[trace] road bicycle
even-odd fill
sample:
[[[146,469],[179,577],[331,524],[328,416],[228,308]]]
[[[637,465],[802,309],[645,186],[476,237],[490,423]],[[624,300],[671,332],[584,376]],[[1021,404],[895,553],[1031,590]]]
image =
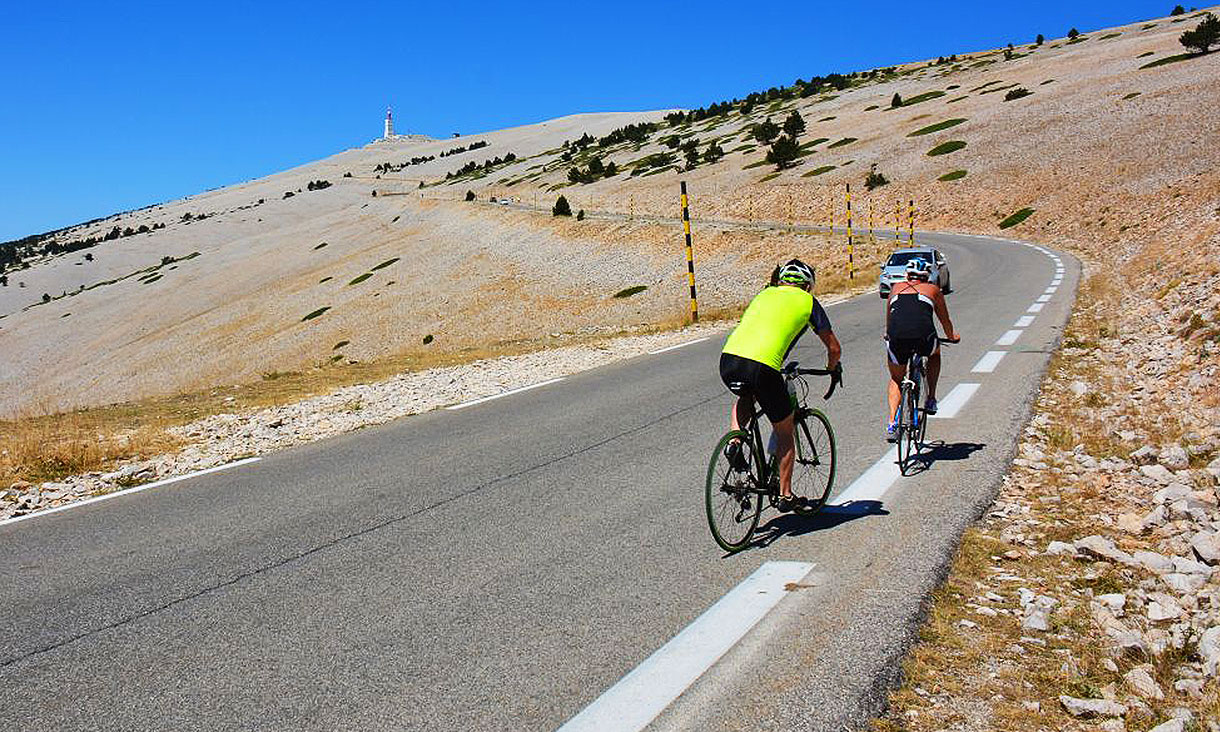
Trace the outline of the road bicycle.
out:
[[[777,507],[780,496],[777,457],[765,451],[760,428],[761,411],[755,407],[752,415],[740,429],[730,430],[720,438],[710,460],[705,485],[705,508],[712,535],[719,546],[730,552],[738,551],[750,544],[765,502]],[[830,494],[835,476],[836,457],[834,435],[830,422],[823,412],[805,404],[809,389],[805,375],[824,375],[832,377],[831,385],[823,398],[828,400],[842,381],[842,369],[802,369],[797,362],[791,362],[781,371],[794,403],[794,441],[795,457],[792,480],[793,495],[806,498],[794,507],[794,513],[808,517],[820,511]]]
[[[923,382],[926,377],[924,356],[914,353],[909,363],[906,376],[901,383],[901,393],[898,410],[895,416],[897,427],[895,434],[899,469],[901,474],[905,475],[925,443],[928,416],[925,409],[920,406],[920,396]],[[936,337],[939,344],[952,344],[960,341]]]

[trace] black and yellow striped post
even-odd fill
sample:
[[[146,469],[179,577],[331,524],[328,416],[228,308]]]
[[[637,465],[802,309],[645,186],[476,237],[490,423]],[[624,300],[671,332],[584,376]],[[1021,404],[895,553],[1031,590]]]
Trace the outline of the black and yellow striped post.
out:
[[[828,235],[833,236],[833,203],[834,199],[833,190],[832,188],[829,198],[828,196],[827,219],[827,229]]]
[[[690,291],[690,298],[692,322],[698,322],[698,314],[695,281],[694,271],[692,241],[690,223],[687,189],[685,180],[680,182],[682,215],[685,239],[686,257],[688,269],[688,279]]]
[[[846,229],[848,250],[849,270],[849,280],[853,280],[855,271],[854,262],[854,244],[852,232],[852,217],[851,196],[850,183],[846,183]]]
[[[899,247],[901,243],[900,231],[901,223],[901,200],[896,201],[894,225],[895,226],[894,237],[894,244],[895,248]]]
[[[908,225],[909,229],[908,234],[908,246],[912,247],[915,245],[913,232],[914,230],[914,201],[909,199],[908,216]]]

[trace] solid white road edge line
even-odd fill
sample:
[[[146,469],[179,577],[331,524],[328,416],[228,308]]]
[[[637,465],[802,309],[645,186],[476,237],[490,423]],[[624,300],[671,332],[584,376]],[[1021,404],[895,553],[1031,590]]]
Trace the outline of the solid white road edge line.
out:
[[[683,343],[666,347],[649,352],[649,355],[654,355],[681,348],[708,340],[711,336],[708,336]]]
[[[1031,325],[1035,321],[1035,316],[1026,315],[1020,317],[1014,324],[1014,328],[1025,328]]]
[[[250,457],[210,468],[183,475],[177,476],[82,500],[56,507],[0,521],[1,526],[56,513],[66,510],[119,497],[170,484],[196,477],[237,467],[259,461],[260,457]]]
[[[959,383],[942,399],[938,403],[938,411],[936,415],[932,415],[932,419],[947,419],[955,417],[979,388],[981,384],[975,383]]]
[[[625,732],[642,730],[729,650],[777,604],[787,595],[786,585],[801,581],[813,567],[812,563],[791,561],[768,561],[725,595],[677,635],[560,728],[560,732],[615,730]]]
[[[548,385],[564,380],[565,376],[518,388],[454,405],[447,406],[446,410],[456,410],[515,394]]]
[[[1017,329],[1013,329],[1006,332],[996,341],[995,345],[1002,346],[1010,346],[1014,344],[1024,331]]]
[[[972,369],[972,373],[992,373],[1007,352],[1005,351],[987,351],[979,360]]]

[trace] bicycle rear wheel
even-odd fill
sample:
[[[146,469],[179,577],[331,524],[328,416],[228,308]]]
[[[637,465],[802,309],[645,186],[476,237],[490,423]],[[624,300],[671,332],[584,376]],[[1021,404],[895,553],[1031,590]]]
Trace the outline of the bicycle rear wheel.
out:
[[[727,551],[734,552],[743,549],[750,541],[757,526],[762,508],[762,497],[756,491],[760,461],[748,432],[741,430],[727,432],[719,441],[709,463],[705,487],[705,508],[710,530],[717,544]],[[740,440],[740,453],[735,466],[729,455],[729,444],[736,440]]]
[[[905,475],[911,460],[917,450],[918,438],[918,431],[914,389],[909,387],[903,389],[901,406],[902,416],[899,426],[899,431],[897,443],[898,457],[898,462],[901,474]]]
[[[825,504],[833,487],[836,465],[836,450],[833,430],[828,419],[819,409],[809,409],[807,415],[797,421],[794,431],[795,455],[792,483],[793,494],[807,499],[806,503],[794,510],[801,515],[812,515],[818,512]]]

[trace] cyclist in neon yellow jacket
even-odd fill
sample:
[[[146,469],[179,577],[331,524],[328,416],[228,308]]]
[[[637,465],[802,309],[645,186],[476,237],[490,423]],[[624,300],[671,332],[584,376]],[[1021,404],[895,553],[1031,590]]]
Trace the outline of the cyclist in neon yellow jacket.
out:
[[[782,511],[791,511],[805,497],[794,497],[790,488],[794,462],[793,428],[794,424],[793,409],[781,371],[785,359],[806,328],[812,328],[827,348],[827,370],[839,369],[841,347],[824,309],[812,294],[815,278],[814,269],[795,258],[778,269],[769,285],[754,298],[726,342],[720,360],[720,375],[728,389],[738,396],[730,415],[731,429],[737,429],[751,417],[756,400],[771,422],[777,439],[776,452],[778,459],[781,498],[777,507]],[[734,443],[729,446],[730,460],[740,460],[741,444]]]

